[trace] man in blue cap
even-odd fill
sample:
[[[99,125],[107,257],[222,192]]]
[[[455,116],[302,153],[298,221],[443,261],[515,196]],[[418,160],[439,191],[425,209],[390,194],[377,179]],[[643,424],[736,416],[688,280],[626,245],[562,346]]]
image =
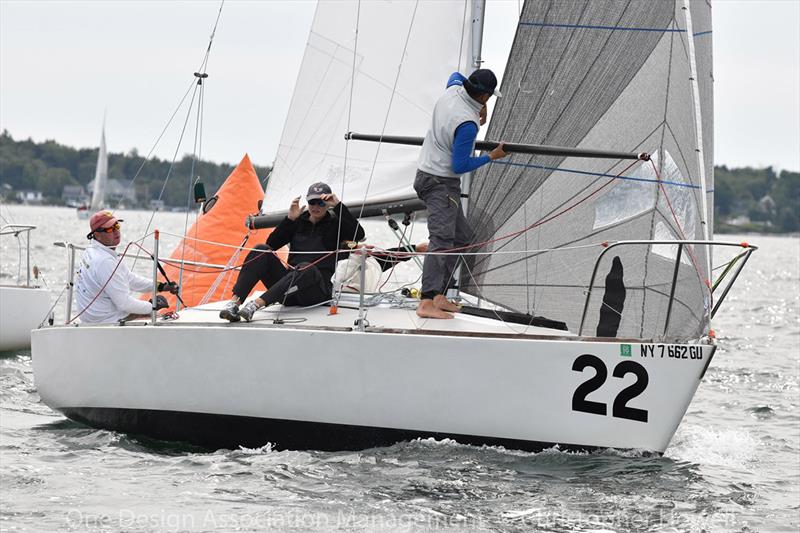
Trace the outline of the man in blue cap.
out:
[[[486,103],[492,95],[500,97],[496,77],[490,69],[478,69],[467,78],[457,72],[450,76],[445,93],[435,104],[431,126],[426,135],[419,158],[414,188],[428,209],[429,252],[445,252],[469,245],[472,239],[472,232],[467,223],[461,205],[460,177],[492,161],[506,156],[502,143],[489,153],[473,158],[474,147],[479,127],[486,121]],[[446,287],[456,268],[458,255],[454,253],[445,255],[429,255],[425,257],[422,281],[422,300],[415,313],[422,318],[449,319],[460,307],[445,297]]]

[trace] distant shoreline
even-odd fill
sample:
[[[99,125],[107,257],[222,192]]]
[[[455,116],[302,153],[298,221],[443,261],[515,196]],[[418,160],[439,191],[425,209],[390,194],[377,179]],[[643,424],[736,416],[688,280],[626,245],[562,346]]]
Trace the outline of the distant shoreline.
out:
[[[721,227],[715,227],[714,232],[715,235],[728,235],[732,234],[741,235],[766,236],[780,236],[800,238],[800,232],[792,231],[788,232],[784,231],[772,231],[768,228],[753,224],[746,226],[738,226],[722,223]],[[18,207],[45,207],[71,209],[76,208],[56,203],[40,203],[38,204],[1,201],[0,204],[7,208],[11,206]],[[185,213],[186,209],[182,207],[176,207],[166,206],[165,208],[156,210],[157,211],[167,213]],[[153,210],[137,206],[131,207],[113,208],[114,210],[152,212]]]

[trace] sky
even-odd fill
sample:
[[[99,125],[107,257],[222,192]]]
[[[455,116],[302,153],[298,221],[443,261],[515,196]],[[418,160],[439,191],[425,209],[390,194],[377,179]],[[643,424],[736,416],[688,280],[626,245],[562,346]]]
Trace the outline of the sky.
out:
[[[149,153],[189,86],[203,58],[220,5],[218,1],[86,1],[0,0],[0,129],[7,129],[15,139],[54,140],[74,147],[97,147],[105,113],[108,151]],[[713,7],[715,102],[715,164],[800,170],[800,0],[714,0]],[[269,165],[274,158],[314,11],[314,1],[225,1],[210,56],[205,93],[201,158],[235,164],[246,151],[256,164]],[[502,72],[521,3],[517,0],[488,0],[483,52],[486,67]],[[186,112],[181,110],[153,153],[166,160],[193,151],[192,124],[181,146],[176,145]]]

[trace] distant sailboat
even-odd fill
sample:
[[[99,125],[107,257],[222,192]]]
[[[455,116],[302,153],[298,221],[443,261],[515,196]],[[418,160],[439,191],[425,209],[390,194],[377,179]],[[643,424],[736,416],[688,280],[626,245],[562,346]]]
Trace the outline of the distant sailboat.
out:
[[[101,134],[101,139],[96,167],[95,177],[93,183],[93,189],[91,201],[89,205],[84,204],[77,208],[78,217],[83,219],[88,218],[90,214],[95,212],[103,208],[105,203],[105,192],[108,179],[108,157],[105,136],[105,118]]]

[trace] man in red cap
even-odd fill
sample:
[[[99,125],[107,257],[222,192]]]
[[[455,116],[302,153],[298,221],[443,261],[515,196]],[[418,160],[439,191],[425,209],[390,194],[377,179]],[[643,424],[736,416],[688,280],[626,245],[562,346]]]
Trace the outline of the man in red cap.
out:
[[[148,315],[152,309],[152,301],[144,301],[137,298],[134,293],[147,292],[152,289],[152,280],[132,273],[115,250],[121,239],[121,219],[117,219],[111,211],[104,210],[96,212],[90,219],[90,231],[87,236],[91,243],[83,253],[77,273],[76,292],[76,300],[77,310],[83,323],[113,323],[133,315]],[[158,290],[178,293],[178,286],[173,282],[168,283],[159,283]],[[162,296],[156,295],[156,309],[168,308],[168,301]]]

